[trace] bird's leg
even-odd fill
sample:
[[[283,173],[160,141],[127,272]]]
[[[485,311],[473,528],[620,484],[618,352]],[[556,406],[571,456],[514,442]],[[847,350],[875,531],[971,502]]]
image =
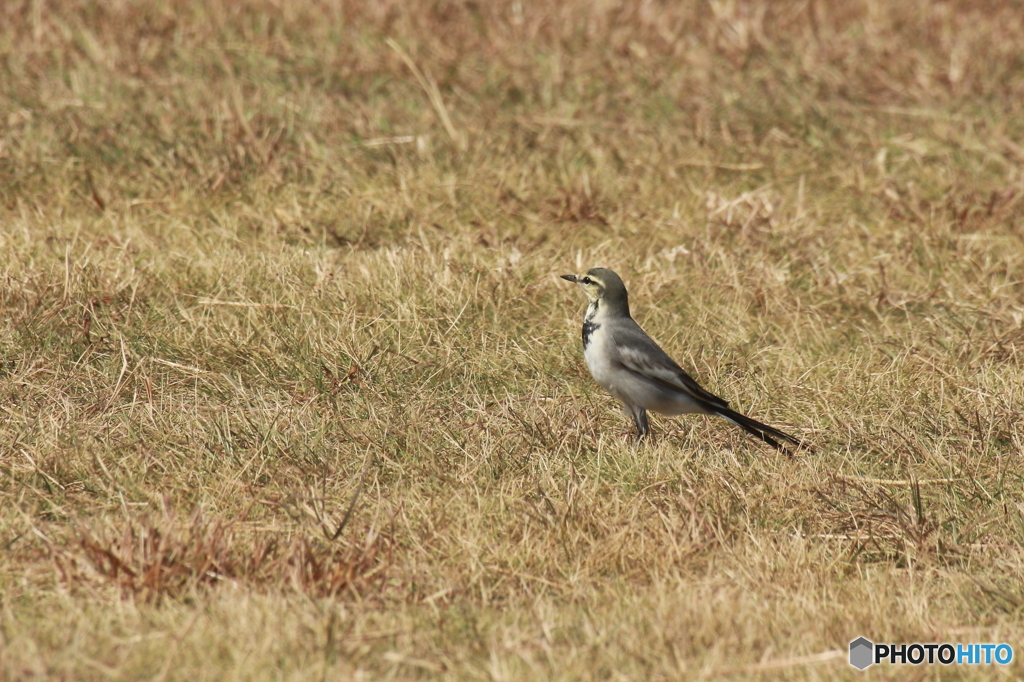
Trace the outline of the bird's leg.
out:
[[[636,440],[638,443],[651,433],[646,410],[638,406],[631,406],[629,409],[637,428],[637,433]]]

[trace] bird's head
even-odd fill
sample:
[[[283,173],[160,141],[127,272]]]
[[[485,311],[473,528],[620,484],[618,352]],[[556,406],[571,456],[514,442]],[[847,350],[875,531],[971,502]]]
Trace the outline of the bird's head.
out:
[[[576,283],[581,286],[591,302],[595,302],[602,306],[609,306],[615,308],[623,307],[628,315],[628,298],[627,291],[620,277],[613,270],[598,267],[589,269],[584,273],[576,275],[561,275],[563,279]]]

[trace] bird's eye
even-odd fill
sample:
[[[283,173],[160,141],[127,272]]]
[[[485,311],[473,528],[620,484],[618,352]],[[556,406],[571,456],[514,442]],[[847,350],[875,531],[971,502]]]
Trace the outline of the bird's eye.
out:
[[[582,280],[583,283],[588,285],[593,283],[592,279],[588,277],[584,277]]]

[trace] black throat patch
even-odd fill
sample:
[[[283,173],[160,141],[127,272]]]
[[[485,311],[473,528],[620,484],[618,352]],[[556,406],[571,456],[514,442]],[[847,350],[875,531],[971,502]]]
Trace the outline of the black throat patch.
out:
[[[584,350],[588,347],[591,339],[591,337],[595,330],[599,329],[600,325],[590,321],[585,321],[582,328],[582,337]]]
[[[587,314],[585,317],[582,329],[582,338],[584,351],[588,347],[592,336],[595,331],[600,328],[600,325],[592,321],[597,312],[597,305],[595,301],[588,308]]]

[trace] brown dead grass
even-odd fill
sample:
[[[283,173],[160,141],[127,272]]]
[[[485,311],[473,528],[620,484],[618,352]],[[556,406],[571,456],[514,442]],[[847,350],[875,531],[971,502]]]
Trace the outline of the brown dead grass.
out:
[[[0,675],[7,679],[500,679],[853,678],[844,649],[859,634],[878,641],[1022,642],[1024,509],[1021,505],[1024,161],[1024,19],[1004,3],[650,2],[74,2],[12,1],[0,6],[0,307],[0,547]],[[815,452],[783,459],[720,420],[657,419],[655,442],[632,448],[627,422],[588,377],[578,347],[579,295],[554,276],[600,263],[624,275],[638,320],[707,386],[746,411],[815,443]],[[954,672],[988,679],[990,667]]]

